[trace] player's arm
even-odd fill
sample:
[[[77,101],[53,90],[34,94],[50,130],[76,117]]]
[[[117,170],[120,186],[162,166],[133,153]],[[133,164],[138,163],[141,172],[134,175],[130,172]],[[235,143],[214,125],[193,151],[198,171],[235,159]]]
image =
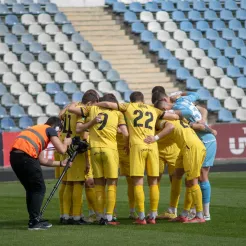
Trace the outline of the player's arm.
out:
[[[124,148],[127,154],[129,153],[129,134],[128,129],[126,125],[119,125],[120,132],[123,134],[124,142]]]
[[[110,102],[106,102],[107,101],[103,102],[99,102],[95,104],[96,106],[105,108],[110,109],[121,111],[121,112],[125,112],[126,111],[129,104],[127,103],[119,103],[121,104]]]
[[[88,156],[88,152],[85,152],[85,157],[86,165],[85,174],[88,174],[91,167],[90,166],[89,157]]]
[[[101,113],[99,114],[92,120],[85,123],[77,122],[76,127],[76,133],[79,134],[95,125],[96,124],[100,123],[102,120],[102,115]]]
[[[61,166],[62,167],[66,166],[67,160],[68,159],[66,159],[62,161],[56,161],[51,159],[45,158],[44,153],[45,150],[41,152],[38,159],[39,159],[39,161],[42,166],[53,167],[57,167]],[[72,164],[71,162],[70,167]]]
[[[71,104],[69,104],[61,110],[58,116],[62,121],[63,119],[63,117],[67,109],[68,109]]]
[[[168,110],[170,111],[166,111],[163,117],[163,119],[168,120],[176,120],[180,119],[179,115],[174,111],[172,110]]]
[[[82,113],[82,108],[81,107],[77,107],[77,103],[75,102],[71,103],[68,107],[68,110],[69,112],[74,114],[78,116],[82,116],[83,112]]]
[[[211,133],[216,136],[217,135],[217,131],[213,129],[207,125],[203,123],[196,123],[192,122],[189,124],[192,129],[199,131],[208,132],[206,133]]]
[[[52,136],[50,139],[50,140],[57,152],[61,154],[65,154],[67,150],[69,145],[72,143],[72,139],[70,138],[66,138],[65,137],[64,142],[61,142],[59,138],[56,136]]]
[[[207,109],[206,109],[203,107],[196,105],[196,108],[200,111],[202,118],[202,120],[197,123],[203,123],[207,122],[208,113]]]
[[[160,131],[157,135],[153,136],[147,136],[147,138],[145,138],[144,142],[148,144],[149,144],[153,143],[166,136],[170,134],[175,128],[175,127],[172,123],[168,122],[163,122],[163,126],[160,127],[163,127],[162,131]]]

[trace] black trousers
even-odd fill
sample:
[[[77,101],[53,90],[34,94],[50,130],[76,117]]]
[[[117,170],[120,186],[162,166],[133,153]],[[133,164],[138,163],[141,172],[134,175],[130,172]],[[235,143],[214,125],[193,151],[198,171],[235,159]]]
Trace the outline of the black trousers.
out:
[[[29,215],[29,219],[32,220],[38,217],[40,212],[46,189],[42,172],[40,164],[38,160],[33,158],[28,155],[24,153],[17,153],[13,151],[10,154],[10,162],[13,170],[21,183],[24,187],[26,191],[26,202],[27,208]]]

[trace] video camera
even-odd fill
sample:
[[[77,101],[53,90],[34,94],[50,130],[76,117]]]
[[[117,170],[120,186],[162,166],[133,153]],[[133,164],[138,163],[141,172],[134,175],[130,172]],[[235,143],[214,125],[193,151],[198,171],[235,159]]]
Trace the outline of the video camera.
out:
[[[83,153],[87,151],[89,147],[89,143],[85,140],[81,140],[79,136],[75,136],[77,137],[72,138],[72,143],[67,151],[69,155],[69,156],[73,156],[71,155],[76,151],[78,153]]]

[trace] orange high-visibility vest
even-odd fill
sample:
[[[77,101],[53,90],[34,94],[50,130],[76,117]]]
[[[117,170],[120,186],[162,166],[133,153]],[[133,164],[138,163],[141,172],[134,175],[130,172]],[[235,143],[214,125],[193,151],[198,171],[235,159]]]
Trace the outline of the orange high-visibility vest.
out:
[[[38,158],[39,154],[43,151],[42,150],[46,149],[50,141],[46,133],[46,129],[50,127],[49,125],[36,125],[34,126],[26,129],[21,132],[17,137],[12,147],[12,149],[17,149],[22,151],[34,158]]]

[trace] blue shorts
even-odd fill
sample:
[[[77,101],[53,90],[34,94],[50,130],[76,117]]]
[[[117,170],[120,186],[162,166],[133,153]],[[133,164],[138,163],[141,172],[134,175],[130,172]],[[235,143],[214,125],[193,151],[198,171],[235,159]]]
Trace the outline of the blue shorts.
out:
[[[212,141],[214,142],[204,143],[204,144],[206,148],[206,156],[204,161],[202,167],[209,167],[213,166],[216,154],[217,147],[217,143],[216,141]]]

